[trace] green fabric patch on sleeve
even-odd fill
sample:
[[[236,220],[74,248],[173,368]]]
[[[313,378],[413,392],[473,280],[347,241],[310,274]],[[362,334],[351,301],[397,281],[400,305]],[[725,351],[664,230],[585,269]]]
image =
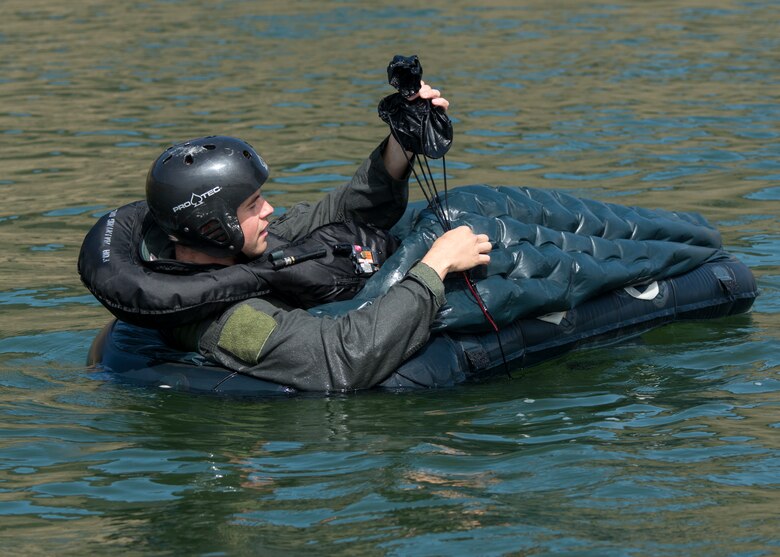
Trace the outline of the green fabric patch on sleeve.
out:
[[[253,364],[257,364],[262,348],[276,326],[275,320],[267,314],[257,310],[246,304],[241,304],[232,314],[225,323],[219,335],[218,347],[224,349],[243,361]]]

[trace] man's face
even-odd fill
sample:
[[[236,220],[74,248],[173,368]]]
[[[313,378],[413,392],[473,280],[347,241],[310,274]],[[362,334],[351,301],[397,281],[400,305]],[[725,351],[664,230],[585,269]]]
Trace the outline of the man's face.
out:
[[[260,194],[259,190],[243,202],[239,207],[237,211],[237,217],[240,223],[244,238],[244,243],[242,251],[245,255],[251,259],[256,258],[263,254],[267,246],[267,230],[268,223],[267,219],[273,212],[273,208]]]

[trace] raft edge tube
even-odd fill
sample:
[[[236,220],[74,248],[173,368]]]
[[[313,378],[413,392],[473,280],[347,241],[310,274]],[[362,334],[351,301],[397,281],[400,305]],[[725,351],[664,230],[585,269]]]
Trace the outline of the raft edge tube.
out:
[[[149,386],[167,390],[246,396],[288,395],[297,392],[293,389],[214,365],[198,354],[181,352],[166,346],[157,331],[136,326],[114,319],[103,327],[94,340],[89,352],[87,364],[97,370],[109,373],[113,378],[126,383]],[[93,358],[98,354],[102,356],[99,362]],[[128,336],[128,331],[135,333]]]
[[[639,336],[664,324],[686,320],[712,319],[747,312],[758,294],[754,277],[748,268],[733,257],[706,263],[684,274],[658,281],[658,295],[650,301],[634,298],[622,289],[597,297],[565,312],[563,319],[558,325],[535,318],[524,318],[501,330],[501,342],[508,361],[518,371],[563,355],[577,349],[608,345]],[[165,345],[157,331],[115,321],[97,335],[90,352],[90,358],[100,357],[93,362],[119,380],[171,390],[248,397],[301,394],[298,390],[213,365],[198,354],[176,351]],[[375,388],[394,390],[448,387],[469,382],[476,382],[498,374],[503,370],[499,344],[493,332],[479,333],[446,332],[437,334],[414,356]]]

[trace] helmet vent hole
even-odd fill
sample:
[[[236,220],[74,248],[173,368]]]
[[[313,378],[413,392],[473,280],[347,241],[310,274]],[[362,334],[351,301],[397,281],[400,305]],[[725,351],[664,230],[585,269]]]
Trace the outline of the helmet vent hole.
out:
[[[191,154],[187,154],[184,158],[184,162],[186,165],[190,165],[193,164],[194,160]]]
[[[246,150],[243,151],[243,156],[248,159],[251,159],[251,154]]]
[[[200,227],[199,231],[202,236],[218,243],[223,243],[228,241],[228,235],[218,220],[212,219]]]
[[[212,144],[208,144],[204,145],[204,148],[208,150],[212,150],[216,149],[216,145]]]

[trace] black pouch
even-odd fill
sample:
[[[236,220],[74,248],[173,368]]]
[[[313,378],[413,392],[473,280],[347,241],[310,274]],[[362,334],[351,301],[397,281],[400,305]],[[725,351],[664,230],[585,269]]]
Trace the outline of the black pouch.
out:
[[[430,158],[437,159],[445,155],[451,147],[453,136],[452,124],[444,109],[432,105],[431,100],[418,98],[412,101],[406,100],[418,92],[421,86],[422,69],[417,56],[405,57],[396,55],[387,67],[388,82],[400,92],[383,98],[378,107],[378,113],[381,119],[389,125],[394,136],[405,149],[419,155],[424,155]]]

